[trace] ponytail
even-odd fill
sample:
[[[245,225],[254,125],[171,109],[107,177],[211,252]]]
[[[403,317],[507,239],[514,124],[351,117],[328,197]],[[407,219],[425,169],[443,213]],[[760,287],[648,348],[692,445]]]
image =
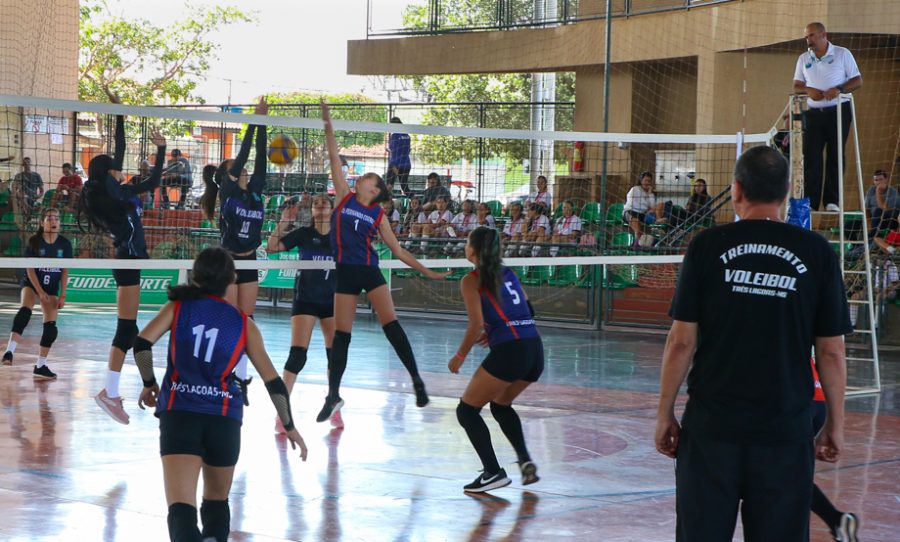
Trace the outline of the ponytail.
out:
[[[502,276],[502,251],[500,233],[495,229],[481,226],[473,230],[469,236],[469,243],[475,252],[478,262],[477,267],[479,283],[479,288],[491,293],[496,297],[498,293]]]
[[[207,164],[202,171],[202,177],[205,188],[204,192],[200,199],[199,204],[204,217],[210,220],[214,219],[215,211],[215,206],[221,181],[217,180],[217,173],[220,168],[212,164]]]
[[[228,286],[234,282],[236,277],[234,262],[230,254],[220,247],[210,247],[200,252],[196,258],[192,270],[192,278],[190,283],[169,287],[168,296],[169,300],[176,301],[201,299],[209,295],[223,297]]]

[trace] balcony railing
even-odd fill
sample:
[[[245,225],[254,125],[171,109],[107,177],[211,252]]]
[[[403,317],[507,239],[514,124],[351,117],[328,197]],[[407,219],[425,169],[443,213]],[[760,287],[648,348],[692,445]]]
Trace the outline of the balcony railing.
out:
[[[367,13],[367,34],[369,38],[391,36],[418,35],[433,35],[457,32],[500,30],[535,27],[549,27],[606,18],[606,0],[411,0],[401,12],[397,12],[398,0],[368,0]],[[658,12],[685,10],[737,0],[613,0],[610,15],[614,17],[625,17]]]

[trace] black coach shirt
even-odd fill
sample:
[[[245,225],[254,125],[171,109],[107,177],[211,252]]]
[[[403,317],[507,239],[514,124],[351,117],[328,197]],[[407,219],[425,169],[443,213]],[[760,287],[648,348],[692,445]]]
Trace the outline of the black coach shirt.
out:
[[[777,221],[745,220],[704,231],[693,240],[685,257],[670,314],[676,320],[699,323],[698,346],[688,378],[689,398],[682,423],[687,431],[710,438],[748,444],[778,443],[813,438],[809,411],[814,389],[809,360],[814,338],[844,335],[852,330],[841,272],[836,255],[824,238],[813,232]]]

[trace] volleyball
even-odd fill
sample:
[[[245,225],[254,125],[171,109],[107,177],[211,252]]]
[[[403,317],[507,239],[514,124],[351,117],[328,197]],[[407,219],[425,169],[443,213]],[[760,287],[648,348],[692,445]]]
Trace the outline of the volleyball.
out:
[[[268,152],[268,160],[273,163],[279,165],[287,165],[293,162],[297,159],[299,152],[299,148],[297,142],[291,137],[285,134],[280,134],[271,140]]]

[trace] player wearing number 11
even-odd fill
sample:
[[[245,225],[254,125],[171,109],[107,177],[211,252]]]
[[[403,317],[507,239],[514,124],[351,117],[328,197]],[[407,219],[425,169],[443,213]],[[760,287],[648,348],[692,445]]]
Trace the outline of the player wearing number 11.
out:
[[[412,378],[418,407],[424,407],[429,402],[424,383],[419,375],[415,357],[408,339],[396,316],[390,291],[378,266],[378,257],[371,244],[377,233],[396,257],[430,279],[441,279],[448,275],[430,271],[399,245],[388,221],[383,220],[384,211],[378,203],[389,196],[385,181],[375,173],[366,173],[358,179],[353,193],[345,179],[328,107],[323,102],[321,106],[336,201],[332,217],[331,241],[335,256],[336,293],[334,306],[335,328],[328,378],[329,390],[325,403],[317,418],[318,423],[328,419],[344,404],[339,394],[341,378],[346,367],[352,327],[359,294],[365,290],[389,341]]]

